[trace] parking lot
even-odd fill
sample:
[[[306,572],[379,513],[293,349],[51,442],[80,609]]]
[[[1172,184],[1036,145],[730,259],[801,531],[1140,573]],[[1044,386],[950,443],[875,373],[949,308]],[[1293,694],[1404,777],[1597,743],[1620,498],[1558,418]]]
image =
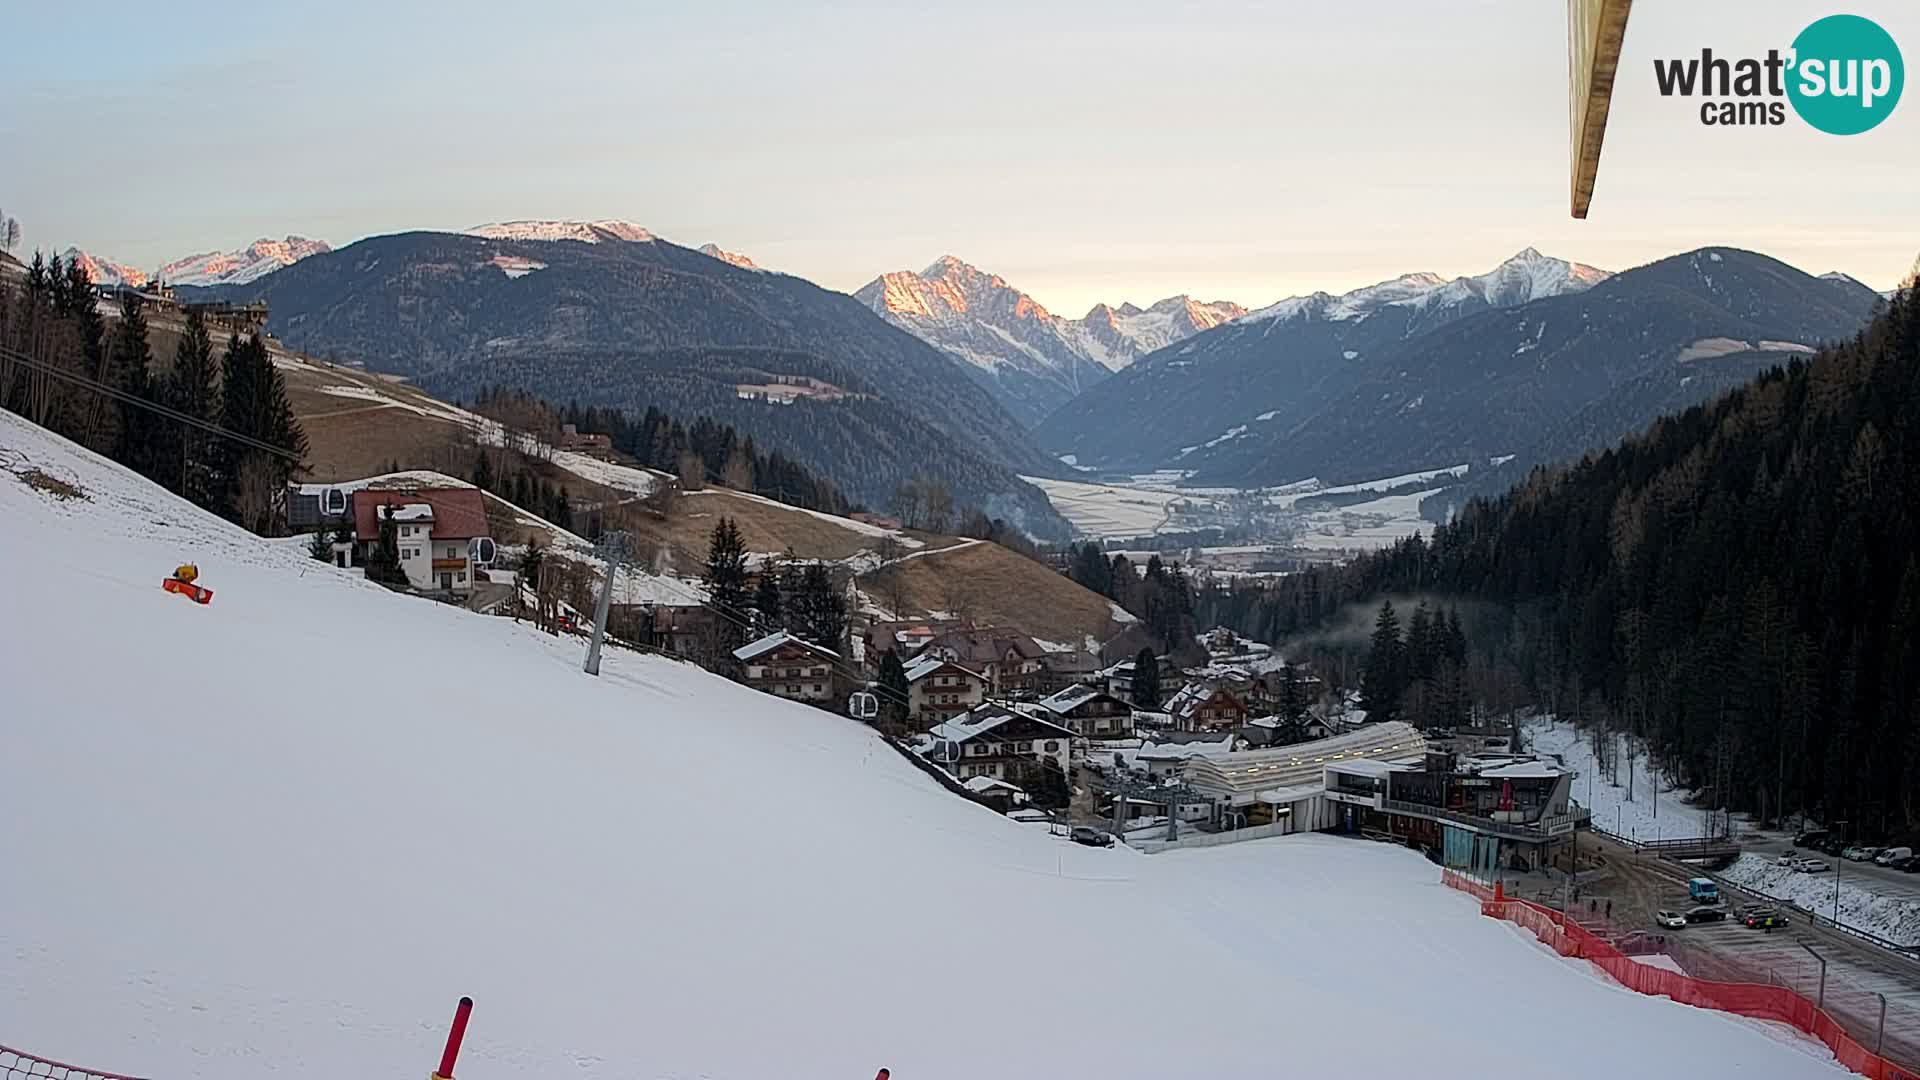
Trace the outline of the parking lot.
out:
[[[1826,1007],[1856,1038],[1871,1049],[1878,1034],[1882,994],[1886,1001],[1885,1048],[1897,1060],[1920,1064],[1920,961],[1823,926],[1812,926],[1802,911],[1770,904],[1788,915],[1789,925],[1768,932],[1743,926],[1731,914],[1764,903],[1728,890],[1721,906],[1731,913],[1728,921],[1694,924],[1675,931],[1654,927],[1653,912],[1664,909],[1683,913],[1695,905],[1686,894],[1687,867],[1634,855],[1623,846],[1596,842],[1607,863],[1602,871],[1588,875],[1583,893],[1604,909],[1606,899],[1614,902],[1613,924],[1620,929],[1642,929],[1667,937],[1669,953],[1694,976],[1719,981],[1771,983],[1788,986],[1812,1000],[1820,996],[1820,964],[1814,953],[1827,960]]]

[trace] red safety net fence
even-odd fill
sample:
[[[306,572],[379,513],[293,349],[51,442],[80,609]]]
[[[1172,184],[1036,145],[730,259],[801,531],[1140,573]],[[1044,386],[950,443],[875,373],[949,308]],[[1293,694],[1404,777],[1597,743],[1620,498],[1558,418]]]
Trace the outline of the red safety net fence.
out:
[[[139,1080],[125,1075],[74,1066],[29,1054],[0,1044],[0,1080]]]
[[[1564,914],[1526,900],[1497,897],[1487,885],[1445,869],[1442,883],[1480,898],[1482,914],[1521,925],[1562,956],[1588,960],[1624,986],[1644,994],[1668,997],[1680,1003],[1791,1025],[1830,1046],[1840,1064],[1872,1080],[1920,1080],[1920,1072],[1876,1054],[1847,1033],[1839,1023],[1804,996],[1787,987],[1749,983],[1714,982],[1638,963],[1579,923],[1566,918]]]

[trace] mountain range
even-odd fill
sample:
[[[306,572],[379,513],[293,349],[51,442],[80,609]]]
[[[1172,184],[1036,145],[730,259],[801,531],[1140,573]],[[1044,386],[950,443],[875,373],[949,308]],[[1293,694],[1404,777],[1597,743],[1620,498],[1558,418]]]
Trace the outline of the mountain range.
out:
[[[1167,298],[1148,307],[1096,305],[1083,319],[1072,320],[1055,314],[1001,278],[947,254],[919,273],[899,271],[881,275],[853,294],[883,318],[972,366],[1013,414],[1031,427],[1076,395],[1144,355],[1247,313],[1240,305],[1223,301],[1201,303],[1184,295]]]
[[[962,365],[842,295],[789,275],[759,271],[670,243],[629,222],[511,222],[455,233],[416,232],[376,237],[306,259],[251,284],[206,291],[203,295],[269,302],[271,331],[292,348],[412,379],[437,396],[470,399],[490,385],[521,388],[552,400],[642,410],[653,404],[676,416],[710,416],[827,476],[857,501],[886,507],[899,485],[922,474],[945,481],[960,507],[976,506],[1043,536],[1064,536],[1065,525],[1042,494],[1018,474],[1055,474],[1061,468]]]
[[[280,240],[261,238],[244,247],[230,251],[211,251],[187,256],[163,264],[155,274],[70,247],[61,257],[69,261],[78,260],[98,285],[145,286],[156,277],[167,284],[190,286],[210,286],[246,284],[307,257],[332,250],[326,242],[290,235]]]
[[[1408,275],[1338,296],[1322,293],[1288,299],[1153,355],[1058,409],[1036,432],[1044,447],[1082,463],[1125,469],[1181,468],[1197,483],[1270,486],[1315,476],[1333,483],[1512,457],[1512,470],[1609,441],[1652,420],[1664,408],[1692,403],[1782,358],[1853,333],[1880,298],[1859,282],[1815,278],[1760,254],[1710,247],[1614,275],[1527,249],[1485,275],[1447,280],[1428,274]]]

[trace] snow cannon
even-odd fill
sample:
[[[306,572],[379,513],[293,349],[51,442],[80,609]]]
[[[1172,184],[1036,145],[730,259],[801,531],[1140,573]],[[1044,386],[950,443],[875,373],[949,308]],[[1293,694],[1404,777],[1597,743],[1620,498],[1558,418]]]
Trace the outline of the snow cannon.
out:
[[[184,596],[202,605],[210,604],[213,594],[212,590],[196,583],[199,573],[197,566],[190,562],[177,567],[171,576],[163,579],[162,588],[166,591]]]

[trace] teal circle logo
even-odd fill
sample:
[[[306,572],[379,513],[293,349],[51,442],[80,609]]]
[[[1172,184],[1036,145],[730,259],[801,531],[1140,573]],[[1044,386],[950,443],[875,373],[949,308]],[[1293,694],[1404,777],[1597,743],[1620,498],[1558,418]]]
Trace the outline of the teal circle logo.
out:
[[[1899,100],[1905,80],[1901,53],[1891,36],[1874,21],[1857,15],[1832,15],[1810,24],[1793,41],[1792,71],[1786,91],[1794,110],[1811,126],[1828,134],[1853,135],[1868,131],[1886,119]]]

